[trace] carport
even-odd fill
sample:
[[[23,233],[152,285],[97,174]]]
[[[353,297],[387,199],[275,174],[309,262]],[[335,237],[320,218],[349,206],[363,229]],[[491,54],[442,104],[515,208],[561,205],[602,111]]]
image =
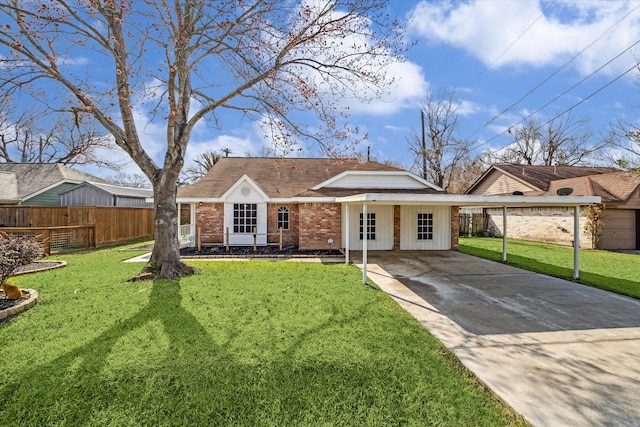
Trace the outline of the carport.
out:
[[[433,207],[438,206],[461,207],[503,208],[503,261],[507,261],[507,238],[508,234],[507,221],[509,208],[535,207],[568,207],[574,209],[573,228],[574,243],[573,278],[577,279],[579,275],[580,207],[600,203],[602,198],[595,196],[535,196],[513,195],[504,196],[496,195],[425,194],[390,193],[363,193],[355,195],[336,198],[336,202],[342,203],[345,221],[344,240],[345,252],[345,262],[349,263],[349,253],[354,244],[350,229],[362,226],[354,223],[349,214],[350,209],[362,209],[362,217],[367,219],[362,222],[363,229],[361,236],[370,236],[368,210],[370,206],[418,206]],[[362,245],[363,283],[366,283],[367,276],[368,238],[362,238]],[[399,224],[395,224],[396,218],[394,218],[394,233],[396,227],[402,234],[410,224],[404,223],[398,219]],[[451,221],[457,220],[451,217]]]

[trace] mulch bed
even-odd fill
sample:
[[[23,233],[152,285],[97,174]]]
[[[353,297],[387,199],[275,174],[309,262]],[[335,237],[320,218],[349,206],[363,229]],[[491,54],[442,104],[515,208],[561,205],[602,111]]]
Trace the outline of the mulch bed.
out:
[[[338,250],[302,250],[294,246],[285,247],[281,250],[276,246],[260,246],[255,249],[251,246],[230,246],[228,252],[225,247],[202,247],[200,251],[195,247],[182,248],[179,255],[187,257],[208,256],[215,256],[264,257],[328,257],[343,256],[342,252]]]

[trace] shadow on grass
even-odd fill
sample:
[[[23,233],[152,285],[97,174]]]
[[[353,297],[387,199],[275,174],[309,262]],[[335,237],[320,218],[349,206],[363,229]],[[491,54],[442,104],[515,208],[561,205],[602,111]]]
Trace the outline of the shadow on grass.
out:
[[[578,280],[573,280],[573,269],[541,262],[533,258],[525,257],[520,255],[508,254],[506,264],[539,273],[568,280],[588,286],[616,293],[638,299],[640,299],[640,283],[630,280],[613,278],[589,272],[580,271]],[[476,248],[466,247],[461,249],[461,252],[474,256],[502,263],[502,254],[491,250]]]
[[[159,321],[169,341],[169,353],[176,355],[176,362],[181,358],[189,360],[197,359],[197,354],[188,354],[206,348],[211,349],[215,347],[209,334],[193,315],[182,307],[179,281],[156,280],[153,284],[148,305],[132,317],[117,323],[87,343],[71,350],[47,364],[29,371],[9,384],[5,385],[2,393],[4,397],[0,403],[0,413],[10,414],[6,404],[11,402],[15,425],[41,425],[46,422],[74,425],[89,425],[97,412],[108,407],[117,400],[122,398],[117,391],[110,388],[110,384],[105,380],[104,373],[109,358],[118,341],[137,329],[150,322]],[[142,396],[130,395],[130,402],[136,402]]]

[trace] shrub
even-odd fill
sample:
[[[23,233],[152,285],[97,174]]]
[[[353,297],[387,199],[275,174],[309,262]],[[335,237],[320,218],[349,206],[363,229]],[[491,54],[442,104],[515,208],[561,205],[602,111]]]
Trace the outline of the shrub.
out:
[[[29,237],[14,237],[0,231],[0,284],[4,283],[10,276],[14,274],[19,267],[30,264],[34,260],[44,255],[42,242],[37,238]]]

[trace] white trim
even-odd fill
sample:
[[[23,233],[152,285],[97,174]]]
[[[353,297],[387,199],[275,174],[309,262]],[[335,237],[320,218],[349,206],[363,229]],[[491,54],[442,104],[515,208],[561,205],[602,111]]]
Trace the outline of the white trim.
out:
[[[444,191],[442,188],[408,171],[373,171],[353,170],[349,170],[341,173],[311,188],[311,190],[318,190],[331,184],[349,175],[365,175],[388,176],[407,176],[429,188],[439,191]]]
[[[371,203],[388,204],[392,203],[399,204],[416,204],[487,207],[496,206],[520,207],[543,206],[576,206],[598,204],[602,199],[598,196],[507,196],[485,195],[439,194],[407,194],[385,193],[364,193],[356,195],[336,198],[336,202],[343,203]]]

